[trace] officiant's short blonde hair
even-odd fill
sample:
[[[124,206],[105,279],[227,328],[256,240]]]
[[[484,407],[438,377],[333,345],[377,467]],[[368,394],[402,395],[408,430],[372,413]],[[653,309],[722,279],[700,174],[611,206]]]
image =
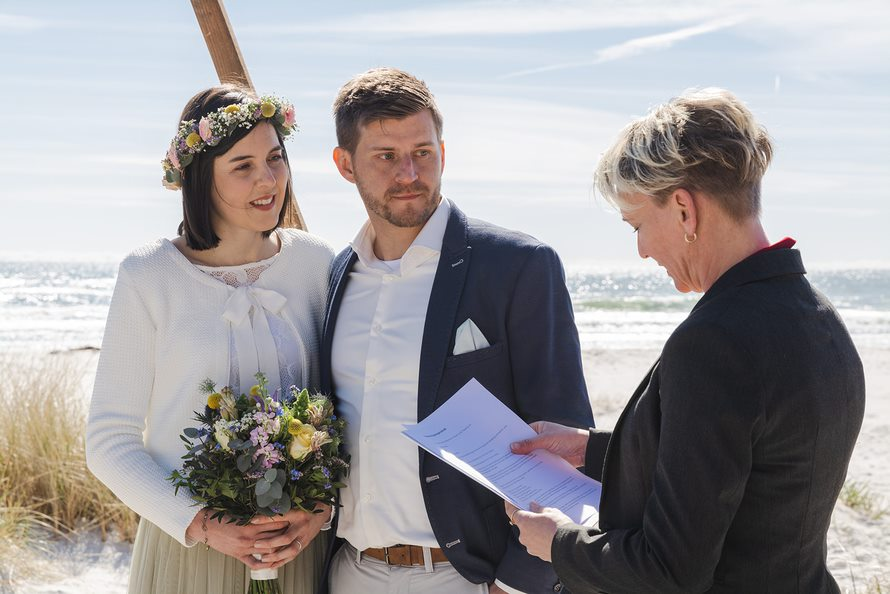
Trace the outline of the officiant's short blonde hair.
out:
[[[742,101],[729,91],[717,88],[692,89],[651,110],[647,115],[635,120],[622,130],[614,144],[602,155],[595,173],[596,190],[609,202],[620,209],[629,207],[623,197],[641,194],[651,197],[660,206],[665,203],[673,191],[680,188],[703,192],[720,204],[733,219],[739,221],[760,215],[761,180],[771,161],[773,149],[769,136]]]

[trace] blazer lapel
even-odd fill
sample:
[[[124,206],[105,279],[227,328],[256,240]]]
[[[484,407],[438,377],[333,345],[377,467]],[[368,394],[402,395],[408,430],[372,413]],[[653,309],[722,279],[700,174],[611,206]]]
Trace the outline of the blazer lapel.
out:
[[[601,507],[603,502],[607,496],[607,492],[611,493],[609,488],[611,481],[607,480],[606,474],[610,469],[609,460],[616,446],[615,436],[619,433],[626,417],[649,386],[660,362],[660,356],[650,368],[626,405],[615,424],[612,431],[612,436],[609,440],[603,458],[600,462],[598,467],[590,466],[586,467],[585,472],[589,468],[591,472],[595,472],[601,477],[602,489],[600,496]]]
[[[423,420],[433,411],[437,403],[437,394],[445,363],[448,356],[458,308],[466,278],[470,266],[471,248],[468,244],[467,217],[452,203],[448,222],[443,240],[443,245],[428,305],[420,357],[418,388],[418,421]]]
[[[357,255],[351,248],[347,248],[336,257],[332,265],[327,307],[325,314],[322,343],[320,356],[321,388],[324,393],[332,394],[331,360],[332,356],[332,345],[334,329],[342,300],[346,283],[343,281],[357,259]]]

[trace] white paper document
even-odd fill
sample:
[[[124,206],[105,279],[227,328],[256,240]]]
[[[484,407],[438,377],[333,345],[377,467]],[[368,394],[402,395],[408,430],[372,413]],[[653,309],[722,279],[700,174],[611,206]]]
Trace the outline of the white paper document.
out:
[[[428,451],[521,509],[529,511],[531,502],[559,509],[577,523],[591,525],[597,521],[601,487],[599,482],[584,475],[560,457],[543,450],[537,450],[527,455],[513,454],[509,448],[512,442],[534,437],[534,430],[476,380],[472,379],[428,417],[416,425],[407,426],[402,433]]]

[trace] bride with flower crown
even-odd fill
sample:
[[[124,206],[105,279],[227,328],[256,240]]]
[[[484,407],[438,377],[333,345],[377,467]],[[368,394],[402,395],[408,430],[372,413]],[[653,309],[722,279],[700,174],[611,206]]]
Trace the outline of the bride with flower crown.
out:
[[[87,429],[87,459],[90,470],[141,518],[134,547],[129,593],[242,594],[247,588],[250,570],[278,568],[282,591],[295,594],[313,593],[323,570],[331,508],[320,505],[315,514],[297,511],[239,526],[215,520],[182,489],[177,494],[167,476],[180,465],[184,447],[178,436],[205,404],[199,386],[206,377],[244,392],[257,372],[264,372],[271,390],[292,385],[311,388],[318,385],[317,357],[332,251],[325,242],[303,231],[280,228],[292,197],[291,173],[283,140],[295,129],[293,105],[274,97],[258,97],[246,89],[221,85],[196,94],[185,106],[177,133],[164,160],[164,185],[182,192],[183,217],[176,238],[159,240],[135,250],[121,263],[103,339]]]

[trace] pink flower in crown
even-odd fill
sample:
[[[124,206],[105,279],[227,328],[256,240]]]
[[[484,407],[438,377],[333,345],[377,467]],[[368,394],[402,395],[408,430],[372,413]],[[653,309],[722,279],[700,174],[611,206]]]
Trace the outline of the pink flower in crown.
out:
[[[207,117],[202,117],[199,122],[198,129],[199,134],[201,138],[205,143],[209,143],[212,138],[211,123]]]
[[[295,110],[292,104],[287,106],[284,110],[284,125],[289,128],[293,126],[295,122]]]
[[[172,143],[168,150],[167,155],[168,159],[175,169],[181,170],[181,167],[177,152],[173,144]]]

